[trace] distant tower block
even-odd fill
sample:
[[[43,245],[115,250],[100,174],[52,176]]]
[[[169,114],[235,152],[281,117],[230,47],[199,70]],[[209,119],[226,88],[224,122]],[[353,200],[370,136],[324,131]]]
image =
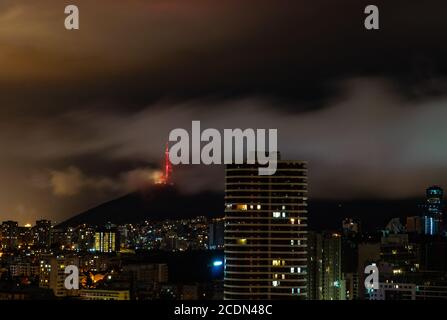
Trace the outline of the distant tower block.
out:
[[[442,234],[443,230],[443,216],[444,206],[443,193],[443,189],[438,186],[432,186],[427,188],[426,192],[425,209],[425,213],[423,217],[422,216],[423,222],[424,234],[429,235],[437,235]]]

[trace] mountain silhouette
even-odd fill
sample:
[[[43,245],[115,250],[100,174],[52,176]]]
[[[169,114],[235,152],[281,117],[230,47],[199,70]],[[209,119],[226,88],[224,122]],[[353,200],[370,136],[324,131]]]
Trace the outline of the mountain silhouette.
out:
[[[186,194],[179,191],[176,187],[169,185],[156,185],[144,190],[131,193],[99,205],[75,216],[58,225],[57,228],[74,227],[84,223],[91,225],[102,226],[109,222],[116,224],[140,223],[146,220],[154,220],[192,218],[197,216],[216,217],[224,215],[224,194],[217,192],[203,192],[195,194]],[[394,200],[386,199],[369,199],[340,201],[317,199],[309,201],[308,212],[309,226],[310,230],[340,229],[342,218],[351,217],[359,218],[362,222],[363,230],[375,230],[384,228],[390,219],[398,217],[405,224],[405,216],[422,215],[421,207],[422,199],[411,198]]]
[[[211,217],[224,215],[224,197],[222,193],[210,192],[205,192],[194,194],[185,194],[180,192],[176,187],[169,185],[155,185],[143,191],[134,192],[96,206],[65,221],[56,227],[63,228],[70,226],[77,226],[83,223],[100,226],[110,222],[115,224],[138,223],[148,220],[156,220],[182,218],[190,218],[198,216],[204,216]]]

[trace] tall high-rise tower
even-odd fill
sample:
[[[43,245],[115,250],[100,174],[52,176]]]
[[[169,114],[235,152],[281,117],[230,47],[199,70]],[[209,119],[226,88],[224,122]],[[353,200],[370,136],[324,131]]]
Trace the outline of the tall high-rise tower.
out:
[[[307,168],[306,162],[296,161],[282,161],[278,160],[276,174],[269,176],[258,176],[258,166],[246,164],[240,165],[227,165],[226,170],[225,199],[225,261],[224,294],[225,299],[305,299],[307,295]]]
[[[14,221],[4,221],[0,226],[0,248],[5,251],[14,250],[17,248],[18,242],[18,230],[19,232],[18,222]]]
[[[425,215],[423,217],[423,222],[424,234],[429,235],[436,235],[442,233],[443,207],[443,191],[441,187],[436,186],[432,186],[426,189]]]
[[[310,232],[308,236],[309,264],[308,269],[309,288],[308,298],[312,300],[346,300],[346,280],[342,279],[342,238],[340,234],[328,232],[320,233]]]

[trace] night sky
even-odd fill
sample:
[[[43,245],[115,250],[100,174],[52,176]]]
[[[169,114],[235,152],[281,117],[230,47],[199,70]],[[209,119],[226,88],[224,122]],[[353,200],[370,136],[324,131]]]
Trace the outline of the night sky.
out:
[[[0,5],[0,204],[0,220],[11,219],[24,223],[43,217],[60,221],[99,203],[136,189],[158,176],[169,131],[175,128],[190,128],[192,120],[201,120],[203,128],[278,128],[279,148],[284,158],[309,161],[310,197],[343,200],[362,198],[393,199],[422,196],[426,187],[434,183],[447,187],[447,41],[447,3],[443,1],[369,1],[355,0],[333,1],[149,0],[74,0],[70,1],[48,0],[1,0]],[[223,167],[184,166],[174,168],[175,181],[183,191],[223,190]],[[74,3],[80,8],[80,31],[67,31],[64,27],[64,7]],[[376,4],[380,10],[380,31],[366,31],[363,25],[366,4]]]

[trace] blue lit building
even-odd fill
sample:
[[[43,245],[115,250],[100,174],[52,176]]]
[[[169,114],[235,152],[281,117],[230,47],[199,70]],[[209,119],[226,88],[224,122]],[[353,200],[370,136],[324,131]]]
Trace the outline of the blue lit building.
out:
[[[443,211],[444,207],[443,198],[443,189],[438,186],[430,186],[426,191],[426,199],[424,207],[425,211],[422,221],[424,234],[429,235],[440,235],[443,231],[442,223],[443,219]]]

